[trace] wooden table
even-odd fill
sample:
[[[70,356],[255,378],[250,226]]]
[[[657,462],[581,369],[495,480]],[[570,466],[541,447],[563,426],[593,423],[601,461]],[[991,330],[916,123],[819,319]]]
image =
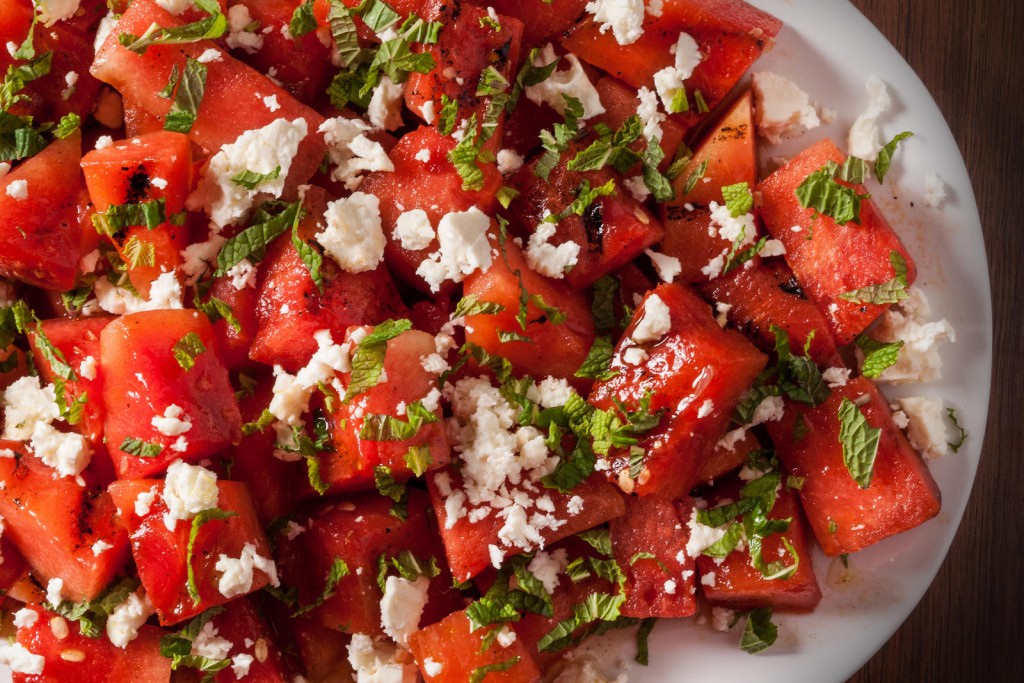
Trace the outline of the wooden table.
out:
[[[1024,3],[1019,0],[851,0],[879,28],[916,70],[935,98],[959,144],[971,176],[983,226],[993,288],[995,354],[992,399],[982,459],[967,512],[946,561],[926,596],[890,642],[850,682],[876,681],[925,682],[1024,681],[1024,646],[1019,642],[1024,580],[1021,546],[1024,541],[1024,452],[1020,438],[1024,433],[1024,374],[1019,358],[1024,348],[1021,319],[1024,308],[1024,239],[1024,111]]]

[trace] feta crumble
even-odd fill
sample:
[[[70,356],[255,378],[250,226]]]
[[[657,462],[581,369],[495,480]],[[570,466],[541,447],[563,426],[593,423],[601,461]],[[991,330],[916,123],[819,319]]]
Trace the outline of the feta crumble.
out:
[[[880,323],[870,335],[879,341],[890,343],[902,340],[904,345],[899,351],[897,362],[881,373],[875,381],[895,384],[932,381],[940,378],[942,363],[938,348],[941,341],[955,342],[955,331],[945,318],[936,322],[929,322],[930,310],[925,296],[921,290],[911,286],[907,291],[909,297],[885,312]],[[858,357],[862,358],[862,353],[857,349]]]
[[[649,257],[661,280],[666,283],[672,283],[676,277],[680,274],[682,269],[681,264],[678,258],[656,252],[650,249],[646,249],[644,253]]]
[[[137,637],[139,629],[156,610],[143,589],[139,590],[133,593],[121,604],[116,607],[108,618],[105,629],[107,635],[112,644],[123,649],[133,640]]]
[[[939,207],[943,203],[947,196],[946,188],[944,183],[937,173],[933,172],[929,172],[925,178],[925,188],[924,201],[926,205],[935,208]]]
[[[317,130],[323,134],[331,162],[335,167],[331,173],[331,179],[343,183],[348,190],[355,190],[362,182],[363,173],[376,171],[389,172],[394,171],[394,166],[382,145],[365,136],[372,128],[359,118],[336,117],[325,121]]]
[[[192,423],[181,407],[175,404],[171,404],[165,410],[162,416],[157,416],[151,419],[152,426],[160,433],[166,436],[176,437],[188,432],[192,427]]]
[[[644,344],[658,341],[671,330],[672,323],[670,310],[663,300],[656,294],[652,294],[645,301],[643,305],[643,315],[632,332],[631,339],[638,344]]]
[[[386,580],[382,599],[380,603],[381,615],[381,624],[384,632],[403,648],[408,648],[408,636],[417,630],[423,609],[427,603],[430,580],[422,575],[412,582],[397,576],[389,576]]]
[[[436,234],[425,211],[421,209],[414,209],[400,214],[397,220],[392,235],[393,239],[397,240],[403,249],[414,251],[427,248],[434,241]]]
[[[782,139],[797,137],[807,131],[819,127],[822,122],[817,108],[806,93],[790,80],[771,72],[754,72],[752,76],[755,110],[755,121],[759,134],[770,144],[775,145],[780,143]]]
[[[28,198],[29,194],[27,180],[22,179],[18,179],[10,182],[7,186],[5,191],[8,196],[18,201],[22,201]]]
[[[167,508],[164,518],[164,523],[168,530],[173,531],[178,520],[189,521],[200,512],[217,507],[219,494],[217,483],[217,474],[203,467],[190,465],[180,460],[175,460],[168,468],[161,496]]]
[[[946,425],[942,399],[935,397],[908,397],[897,400],[907,422],[906,433],[911,446],[930,459],[941,457],[949,452],[949,436]]]
[[[355,683],[416,683],[418,676],[417,667],[412,663],[405,664],[400,661],[398,648],[385,642],[374,641],[372,637],[366,634],[356,633],[352,637],[348,646],[348,661],[354,672]]]
[[[493,257],[487,233],[491,226],[491,219],[476,207],[472,207],[465,212],[451,212],[442,217],[437,229],[439,250],[430,254],[428,259],[424,260],[417,269],[417,274],[429,284],[432,292],[438,292],[443,281],[461,282],[465,276],[479,270],[486,270],[491,266]]]
[[[330,257],[346,272],[356,273],[374,270],[383,261],[386,239],[382,228],[378,197],[374,195],[356,191],[351,196],[330,202],[324,215],[327,227],[315,236]]]
[[[239,558],[233,558],[223,554],[219,554],[215,569],[222,573],[218,580],[218,590],[225,598],[231,598],[251,592],[254,579],[254,570],[261,570],[268,578],[271,585],[276,587],[280,585],[276,565],[273,560],[259,555],[254,544],[250,543],[245,543]]]
[[[637,41],[643,33],[643,23],[645,16],[644,0],[594,0],[585,6],[586,11],[592,15],[601,33],[606,33],[611,30],[617,42],[623,46],[631,44]]]
[[[870,75],[866,83],[866,88],[869,96],[868,105],[864,112],[858,116],[849,132],[847,145],[849,154],[870,161],[875,161],[878,153],[883,144],[877,122],[881,115],[887,111],[891,104],[891,100],[884,82],[876,75]]]
[[[675,57],[673,65],[664,68],[654,74],[654,82],[655,88],[666,110],[671,111],[672,102],[678,93],[684,89],[684,82],[692,76],[693,72],[700,63],[703,58],[698,45],[694,38],[685,32],[681,32],[671,50]]]
[[[525,87],[525,93],[528,99],[538,105],[544,103],[556,110],[559,114],[564,116],[566,105],[563,95],[573,96],[581,102],[583,110],[582,121],[600,115],[606,111],[601,103],[599,94],[589,79],[576,55],[568,54],[562,57],[569,65],[569,69],[553,71],[549,77],[539,84]],[[551,43],[548,43],[540,52],[534,62],[535,67],[546,66],[558,58]]]
[[[530,236],[525,253],[526,260],[530,268],[539,274],[556,279],[564,278],[565,272],[573,267],[577,262],[581,247],[575,241],[568,241],[556,246],[547,241],[556,234],[556,225],[548,222],[541,222]]]

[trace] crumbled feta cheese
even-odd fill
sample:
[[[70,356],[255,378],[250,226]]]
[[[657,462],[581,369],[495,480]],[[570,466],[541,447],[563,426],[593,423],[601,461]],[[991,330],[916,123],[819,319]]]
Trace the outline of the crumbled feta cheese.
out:
[[[242,49],[248,54],[253,54],[262,49],[264,42],[263,36],[256,32],[247,31],[246,28],[252,26],[254,22],[249,10],[244,4],[236,4],[228,9],[227,14],[229,32],[224,40],[230,49]]]
[[[558,279],[564,278],[565,272],[573,267],[577,262],[581,247],[575,241],[568,241],[556,246],[547,241],[556,234],[556,224],[547,222],[541,222],[530,237],[525,252],[526,259],[530,268],[539,274]]]
[[[627,348],[623,353],[622,358],[622,361],[628,365],[639,366],[648,360],[650,356],[644,349],[636,346]]]
[[[241,680],[249,674],[250,668],[255,659],[252,655],[245,653],[239,653],[231,657],[231,669],[237,680]]]
[[[666,594],[671,595],[675,595],[677,588],[677,582],[672,579],[667,579],[664,584],[664,590]]]
[[[79,10],[80,0],[33,0],[38,14],[38,21],[49,27],[56,23],[71,18]]]
[[[4,420],[3,439],[21,441],[26,441],[30,439],[37,423],[48,424],[59,418],[59,410],[56,404],[53,385],[42,386],[38,377],[26,376],[18,379],[5,389],[3,396]]]
[[[95,557],[99,556],[103,553],[113,548],[113,545],[101,539],[92,544],[91,549]]]
[[[866,109],[855,121],[849,132],[847,145],[849,154],[870,161],[875,161],[878,153],[883,145],[880,131],[877,125],[878,118],[890,107],[891,100],[884,82],[876,75],[872,75],[867,79],[866,87],[869,97],[868,105]]]
[[[21,201],[27,199],[29,194],[27,180],[22,179],[18,179],[10,182],[7,186],[5,191],[7,195],[16,200]]]
[[[194,4],[193,0],[156,0],[156,4],[168,12],[174,15],[181,15],[187,10],[193,8]]]
[[[656,140],[661,141],[663,137],[663,131],[661,124],[666,120],[667,115],[659,111],[658,94],[644,86],[639,89],[637,93],[639,104],[637,108],[637,114],[644,125],[643,134],[648,141]]]
[[[423,664],[423,671],[427,676],[434,677],[440,675],[444,668],[443,663],[437,661],[430,657],[425,657]]]
[[[266,193],[279,198],[282,194],[293,161],[301,143],[308,133],[308,123],[301,117],[291,121],[281,118],[263,127],[244,132],[233,142],[225,145],[210,159],[195,193],[189,197],[188,206],[192,210],[204,209],[216,225],[223,226],[234,223],[249,211],[257,194]],[[232,178],[246,171],[259,174],[272,174],[280,168],[277,178],[266,178],[251,190],[234,182]]]
[[[204,274],[216,266],[217,258],[227,239],[219,234],[220,227],[211,224],[209,234],[205,241],[193,243],[180,252],[182,259],[180,270],[185,279],[185,284],[193,287]]]
[[[23,608],[15,612],[13,618],[13,625],[17,628],[32,628],[38,620],[39,613],[33,609]]]
[[[523,166],[524,160],[518,153],[511,149],[501,149],[497,154],[496,159],[498,172],[505,176],[517,172]]]
[[[644,344],[658,341],[671,330],[672,323],[670,310],[663,300],[656,294],[652,294],[643,302],[643,315],[635,327],[631,336],[632,340],[638,344]]]
[[[148,490],[140,493],[139,493],[134,503],[134,509],[135,515],[141,518],[149,514],[152,505],[155,501],[158,494],[158,487],[155,485]]]
[[[192,642],[190,654],[216,661],[226,659],[232,647],[232,643],[219,635],[218,630],[212,621],[208,621],[203,626]]]
[[[507,648],[517,641],[517,633],[506,624],[504,624],[497,634],[496,640],[500,647]]]
[[[677,42],[672,46],[671,50],[675,56],[673,65],[654,73],[654,82],[655,88],[666,110],[671,111],[672,102],[678,93],[684,89],[684,82],[692,76],[693,72],[700,63],[703,58],[696,41],[688,33],[680,32]]]
[[[698,410],[697,416],[699,420],[706,417],[712,413],[714,409],[714,403],[712,399],[708,399],[703,402]]]
[[[160,433],[166,436],[178,436],[188,432],[192,427],[192,423],[181,407],[175,404],[171,404],[165,410],[162,416],[157,416],[151,419],[152,426]]]
[[[497,545],[489,544],[488,549],[489,558],[493,567],[496,569],[500,569],[505,557],[505,553]]]
[[[563,58],[571,65],[567,70],[555,70],[545,81],[533,86],[528,86],[524,89],[528,99],[538,105],[545,103],[564,116],[566,105],[563,95],[568,95],[576,98],[581,102],[583,109],[582,121],[601,114],[606,111],[600,101],[600,97],[596,89],[590,81],[577,57],[568,53]],[[534,65],[539,67],[547,65],[556,60],[557,56],[552,45],[548,43],[540,52],[534,61]]]
[[[103,276],[97,280],[94,286],[97,304],[103,311],[117,315],[121,315],[145,311],[183,308],[182,299],[183,294],[180,282],[172,271],[160,275],[150,286],[150,299],[144,300],[127,290],[116,286]]]
[[[544,409],[560,407],[566,404],[574,393],[573,389],[566,380],[549,376],[545,378],[536,386],[537,390],[537,400]]]
[[[227,270],[226,274],[235,290],[241,291],[247,288],[255,290],[258,273],[258,269],[249,259],[244,258]]]
[[[526,568],[544,585],[545,590],[551,595],[555,592],[559,584],[559,575],[564,571],[568,564],[568,557],[566,549],[559,549],[549,552],[539,550]]]
[[[215,48],[208,48],[201,54],[196,59],[197,62],[204,64],[213,63],[211,62],[221,61],[222,57],[221,51]]]
[[[839,367],[831,367],[822,372],[822,379],[827,383],[830,388],[836,388],[844,386],[847,384],[851,373],[850,369]]]
[[[941,341],[955,342],[955,331],[945,319],[935,322],[929,322],[930,312],[926,298],[920,289],[912,287],[907,290],[910,296],[884,313],[880,323],[872,333],[872,337],[883,342],[890,343],[902,340],[904,345],[899,351],[897,362],[882,372],[876,381],[897,384],[911,382],[924,382],[938,379],[941,375],[942,362],[937,348]]]
[[[661,280],[667,283],[672,283],[676,277],[680,274],[682,269],[681,264],[678,258],[659,253],[647,248],[644,252],[650,259]]]
[[[11,643],[6,640],[0,640],[0,664],[10,668],[13,673],[32,675],[39,675],[43,673],[45,661],[43,656],[32,653],[19,643]]]
[[[58,606],[63,600],[62,592],[64,583],[62,578],[53,578],[48,581],[45,594],[46,600],[50,605]]]
[[[933,172],[929,172],[926,176],[925,181],[925,191],[924,200],[926,205],[932,207],[939,207],[947,197],[946,189],[944,183],[937,173]]]
[[[647,200],[651,193],[644,180],[640,174],[623,179],[622,183],[630,194],[637,202],[642,203]]]
[[[307,411],[310,394],[321,383],[330,383],[336,379],[336,373],[349,372],[351,368],[348,344],[335,344],[329,330],[324,329],[314,333],[314,338],[319,346],[306,366],[294,376],[286,372],[279,366],[274,367],[275,381],[272,398],[268,411],[286,426],[285,432],[290,433],[289,427],[301,424],[301,416]]]
[[[382,228],[378,197],[374,195],[356,191],[351,196],[330,202],[324,215],[327,227],[316,235],[316,239],[324,248],[327,254],[347,272],[356,273],[374,270],[383,261],[386,239]]]
[[[771,72],[757,72],[752,75],[752,84],[755,100],[755,120],[759,134],[770,144],[775,145],[785,138],[794,138],[822,124],[818,110],[807,94],[790,80]]]
[[[362,183],[362,173],[375,171],[390,172],[394,171],[394,166],[382,145],[366,136],[371,127],[359,118],[336,117],[325,121],[318,129],[324,136],[331,162],[335,167],[331,174],[332,179],[345,185],[346,189],[354,190]]]
[[[768,239],[758,251],[759,255],[764,258],[782,256],[786,254],[784,243],[776,239]],[[747,267],[752,264],[752,261],[748,261],[744,266]]]
[[[100,21],[97,27],[94,42],[94,53],[99,52],[109,36],[117,25],[119,18],[111,9]]]
[[[897,400],[907,420],[907,436],[911,446],[929,458],[937,458],[949,452],[948,433],[946,425],[942,399],[934,397],[910,397]]]
[[[752,416],[750,426],[754,426],[768,422],[779,421],[784,417],[785,403],[782,397],[778,396],[766,396],[758,405]]]
[[[84,380],[95,380],[97,376],[97,360],[94,356],[90,355],[84,358],[81,362],[78,369],[78,373]]]
[[[487,234],[491,226],[491,219],[476,207],[471,207],[468,211],[447,213],[440,221],[437,230],[439,250],[421,263],[416,272],[430,285],[432,291],[439,291],[441,283],[447,280],[461,282],[464,277],[478,270],[487,270],[491,265],[493,256]]]
[[[38,422],[35,426],[31,437],[30,444],[33,451],[46,465],[56,470],[61,476],[76,477],[89,465],[93,452],[87,439],[82,434],[61,432],[45,422]]]
[[[569,515],[574,516],[578,515],[583,511],[584,505],[584,499],[577,495],[571,497],[566,506],[566,510]]]
[[[420,113],[426,124],[430,125],[434,122],[435,116],[435,106],[433,100],[429,100],[422,104],[420,109]]]
[[[7,176],[10,171],[12,167],[9,162],[0,162],[0,180]]]
[[[399,242],[403,249],[414,251],[428,248],[435,238],[435,232],[425,211],[421,209],[414,209],[400,214],[396,222],[392,237]]]
[[[594,0],[586,4],[585,10],[594,16],[594,20],[599,26],[600,33],[606,33],[610,29],[620,45],[628,45],[637,41],[643,33],[643,23],[645,15],[644,0]]]
[[[272,586],[279,586],[279,581],[276,566],[273,560],[259,555],[254,544],[245,542],[240,556],[236,559],[223,554],[219,554],[215,569],[222,573],[218,581],[218,590],[225,598],[231,598],[249,593],[252,589],[254,577],[254,570],[259,570],[266,574]]]
[[[894,424],[897,428],[905,430],[909,425],[909,419],[905,413],[901,410],[897,410],[892,413],[892,419]],[[889,407],[894,409],[898,407],[898,404]]]
[[[710,587],[714,587],[716,584],[716,574],[713,570],[701,576],[701,584]]]
[[[697,516],[697,509],[695,508],[691,513],[690,517],[687,523],[690,533],[686,548],[686,554],[691,558],[696,558],[700,556],[703,551],[721,540],[725,535],[726,529],[722,528],[710,527],[698,521]]]
[[[133,593],[122,603],[115,608],[108,618],[105,629],[108,637],[112,644],[123,649],[133,640],[137,637],[139,629],[155,611],[154,607],[148,597],[143,590],[139,590]]]
[[[713,629],[720,632],[724,632],[729,631],[735,620],[735,611],[727,608],[716,606],[712,606],[711,625]]]
[[[418,676],[417,668],[414,663],[403,664],[399,659],[399,653],[396,647],[384,642],[375,642],[370,635],[358,633],[352,635],[348,648],[348,661],[354,672],[355,683],[416,683]]]
[[[403,125],[402,108],[404,101],[404,84],[396,84],[385,74],[374,90],[366,112],[373,129],[393,131]]]
[[[424,576],[420,576],[413,582],[399,576],[389,576],[386,580],[382,599],[380,603],[381,615],[381,624],[384,632],[403,648],[408,648],[408,636],[417,630],[423,609],[427,603],[430,580]]]
[[[169,467],[166,474],[162,495],[167,511],[164,516],[164,522],[169,531],[173,531],[178,520],[188,521],[200,512],[217,507],[219,494],[217,484],[217,474],[203,467],[190,465],[180,460],[175,460]]]

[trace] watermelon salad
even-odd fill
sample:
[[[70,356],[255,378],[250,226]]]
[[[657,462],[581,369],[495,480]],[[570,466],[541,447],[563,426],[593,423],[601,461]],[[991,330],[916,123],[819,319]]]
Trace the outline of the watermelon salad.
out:
[[[784,76],[755,69],[782,27],[775,17],[737,0],[225,0],[0,0],[0,390],[0,580],[5,618],[0,660],[18,681],[216,681],[501,682],[605,680],[596,662],[568,654],[589,636],[632,627],[638,663],[658,657],[645,643],[657,620],[694,618],[735,634],[738,648],[757,654],[776,640],[773,611],[810,612],[822,599],[813,557],[841,558],[934,518],[941,500],[925,460],[959,447],[966,435],[939,398],[886,399],[877,385],[934,380],[942,367],[936,348],[955,334],[947,322],[931,320],[912,256],[871,199],[909,133],[884,141],[876,123],[889,104],[884,82],[868,79],[869,106],[839,143],[806,132],[835,117]],[[807,134],[804,151],[764,166],[775,143]],[[927,200],[938,205],[944,190],[935,176]]]

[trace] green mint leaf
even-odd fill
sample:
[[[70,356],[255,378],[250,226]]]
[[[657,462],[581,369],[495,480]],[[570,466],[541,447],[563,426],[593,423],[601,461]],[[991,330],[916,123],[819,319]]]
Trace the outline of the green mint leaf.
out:
[[[657,202],[669,202],[675,198],[675,192],[670,179],[659,171],[658,167],[664,159],[665,155],[660,145],[659,140],[655,138],[648,141],[648,145],[641,158],[642,164],[642,175],[645,185]]]
[[[648,642],[649,636],[658,619],[653,617],[642,620],[639,628],[637,632],[637,654],[635,660],[638,664],[645,666],[649,666],[649,647]]]
[[[837,167],[833,162],[831,167],[826,166],[808,175],[795,190],[801,208],[812,208],[819,214],[831,217],[838,225],[844,225],[849,222],[860,223],[860,214],[861,202],[870,196],[858,194],[855,189],[841,184],[834,179],[833,172]]]
[[[180,79],[180,73],[177,64],[173,64],[167,84],[157,95],[163,99],[172,99],[176,88]]]
[[[363,0],[352,12],[361,17],[366,24],[375,32],[380,32],[399,21],[401,17],[392,7],[380,0]]]
[[[452,314],[452,319],[475,315],[494,315],[502,312],[505,310],[504,306],[498,303],[486,301],[480,301],[478,296],[474,294],[470,294],[461,298]]]
[[[71,136],[81,126],[81,119],[77,114],[69,113],[62,117],[54,131],[55,137],[59,139],[65,139]]]
[[[747,183],[743,182],[722,187],[722,195],[731,216],[735,218],[742,216],[750,212],[753,207],[753,196]]]
[[[882,183],[890,168],[892,159],[900,142],[914,135],[910,131],[905,131],[898,134],[879,151],[874,166],[876,178]]]
[[[894,268],[895,276],[889,281],[875,285],[871,285],[841,294],[838,298],[860,304],[868,303],[873,304],[893,304],[909,297],[907,290],[908,284],[907,274],[908,270],[905,260],[898,251],[892,250],[890,254],[890,262]]]
[[[591,311],[598,332],[607,332],[618,328],[618,323],[615,308],[616,300],[620,284],[618,279],[611,275],[603,277],[594,284]]]
[[[144,54],[151,45],[166,45],[195,43],[204,40],[214,40],[222,37],[227,30],[228,24],[226,17],[218,11],[197,22],[169,28],[163,28],[154,23],[140,36],[124,33],[118,35],[118,40],[121,45],[138,54]]]
[[[577,441],[576,445],[569,454],[562,454],[554,471],[541,479],[541,483],[547,488],[555,489],[564,494],[569,494],[578,486],[588,479],[595,469],[596,457],[587,439],[583,438]]]
[[[750,654],[758,653],[768,648],[777,640],[777,626],[771,620],[772,610],[769,606],[750,611],[747,615],[747,621],[740,642],[740,648]]]
[[[468,341],[460,350],[460,353],[471,358],[476,362],[478,366],[491,369],[495,374],[499,382],[506,382],[512,374],[512,366],[510,361],[504,357],[492,355],[481,347]]]
[[[95,229],[101,234],[112,237],[129,227],[144,226],[148,229],[152,230],[166,223],[168,219],[166,213],[166,202],[164,198],[138,203],[132,203],[120,205],[112,205],[103,213],[94,214],[92,219]]]
[[[955,408],[947,408],[947,417],[959,434],[957,441],[948,444],[954,453],[958,453],[960,448],[962,447],[969,435],[969,434],[959,421]]]
[[[483,71],[478,82],[477,89],[475,94],[479,97],[486,96],[493,96],[505,92],[509,87],[509,81],[493,66],[487,66]]]
[[[309,243],[299,235],[297,223],[293,223],[291,238],[292,244],[309,273],[311,278],[318,289],[323,294],[325,287],[322,273],[323,257],[319,249],[314,245]]]
[[[609,532],[605,529],[599,528],[595,528],[577,534],[577,538],[582,540],[599,553],[606,557],[612,557],[613,553]]]
[[[701,163],[687,178],[684,184],[683,191],[684,196],[690,193],[704,177],[706,173],[708,165],[708,160],[704,159]]]
[[[503,186],[497,191],[496,198],[503,208],[508,209],[512,201],[520,195],[520,191],[508,186]]]
[[[388,415],[374,414],[366,414],[359,432],[359,438],[369,441],[403,441],[413,438],[424,424],[436,423],[440,420],[433,412],[425,408],[420,401],[416,401],[407,406],[405,420]]]
[[[122,248],[123,253],[130,268],[137,268],[143,266],[151,266],[155,265],[155,245],[150,242],[142,242],[137,236],[132,236],[124,244]]]
[[[860,158],[853,156],[848,156],[841,167],[833,161],[827,162],[825,167],[834,178],[847,182],[858,184],[864,183],[867,176],[867,162]]]
[[[535,62],[540,53],[540,49],[535,47],[531,50],[517,75],[509,98],[506,104],[506,110],[510,113],[518,103],[524,88],[537,85],[550,77],[556,68],[559,60],[557,56],[551,63],[541,66],[535,66]]]
[[[48,602],[42,603],[45,608],[69,620],[78,622],[80,633],[88,638],[97,639],[103,635],[107,619],[119,605],[123,604],[134,591],[138,589],[139,583],[137,579],[126,577],[95,599],[74,603],[66,600],[55,606]]]
[[[433,463],[433,459],[428,445],[412,445],[408,450],[403,457],[407,467],[418,477],[423,475],[430,467]]]
[[[506,671],[517,665],[521,659],[518,655],[507,660],[500,662],[485,665],[474,669],[470,672],[469,683],[482,683],[488,674]]]
[[[891,343],[881,342],[873,339],[862,333],[856,337],[855,342],[864,354],[864,360],[862,368],[862,375],[869,378],[876,378],[898,361],[900,350],[905,343],[901,340]]]
[[[191,655],[192,644],[204,625],[216,616],[224,611],[224,607],[214,607],[207,610],[186,624],[180,631],[162,636],[160,643],[160,654],[164,657],[171,659],[171,669],[176,670],[182,667],[196,669],[211,674],[226,668],[231,665],[231,659],[215,660],[196,655]]]
[[[211,324],[223,319],[237,332],[241,331],[241,324],[234,315],[233,310],[230,305],[216,297],[210,296],[208,300],[204,302],[200,299],[197,291],[193,301],[195,308],[206,315]]]
[[[455,128],[458,111],[458,102],[447,95],[443,94],[441,100],[441,109],[438,116],[438,130],[442,135],[447,136],[451,134]]]
[[[838,417],[840,424],[839,440],[842,446],[844,463],[851,476],[863,490],[869,487],[873,473],[874,462],[878,451],[881,430],[870,426],[860,409],[849,398],[844,398],[839,408]]]
[[[247,169],[230,178],[232,182],[251,191],[256,190],[258,186],[268,181],[280,178],[281,167],[277,166],[274,170],[268,173],[255,173]]]
[[[378,464],[374,469],[374,478],[377,491],[383,496],[390,498],[394,503],[390,514],[403,522],[408,517],[408,492],[405,485],[395,480],[389,467]]]
[[[209,522],[215,520],[224,520],[239,515],[235,512],[222,510],[218,508],[211,508],[200,512],[192,519],[187,546],[186,558],[187,574],[187,590],[194,604],[198,604],[200,600],[193,564],[194,547],[200,529]]]
[[[338,583],[350,573],[347,563],[341,558],[337,557],[333,561],[326,578],[324,587],[319,596],[311,603],[299,608],[293,612],[292,617],[298,617],[308,613],[322,605],[335,594]]]
[[[214,275],[218,277],[226,275],[227,271],[244,259],[248,258],[254,262],[262,259],[266,248],[271,242],[297,224],[301,215],[301,202],[294,202],[277,215],[261,223],[254,224],[226,241],[217,257],[217,268]]]
[[[199,335],[194,332],[189,332],[174,344],[172,351],[175,359],[181,368],[187,371],[191,370],[194,366],[196,357],[207,350]]]
[[[607,380],[617,375],[617,371],[610,370],[611,362],[614,352],[614,346],[610,337],[606,336],[600,336],[595,338],[587,357],[575,374],[576,377],[600,380]]]
[[[289,22],[289,33],[294,38],[299,38],[308,34],[317,29],[317,23],[313,12],[314,0],[306,0],[295,9]]]
[[[118,448],[129,455],[146,458],[157,457],[163,451],[163,447],[159,444],[147,442],[133,437],[126,437]]]
[[[550,215],[545,218],[545,222],[556,223],[572,215],[582,216],[590,206],[598,197],[615,195],[616,191],[616,185],[614,177],[603,185],[592,189],[589,182],[585,178],[577,189],[577,197],[567,207],[557,214]]]
[[[472,114],[467,122],[466,133],[463,139],[448,153],[447,157],[463,180],[462,189],[468,191],[476,191],[483,188],[484,180],[484,175],[479,163],[485,159],[486,155],[477,142],[478,135],[476,114]]]
[[[190,132],[196,120],[199,107],[204,96],[208,70],[206,66],[192,57],[188,57],[181,79],[176,91],[174,100],[164,122],[164,130],[186,134]]]
[[[383,372],[387,342],[413,327],[409,320],[389,320],[375,326],[374,330],[361,341],[352,357],[352,371],[349,385],[343,398],[343,402],[347,403],[352,399],[377,385]]]

